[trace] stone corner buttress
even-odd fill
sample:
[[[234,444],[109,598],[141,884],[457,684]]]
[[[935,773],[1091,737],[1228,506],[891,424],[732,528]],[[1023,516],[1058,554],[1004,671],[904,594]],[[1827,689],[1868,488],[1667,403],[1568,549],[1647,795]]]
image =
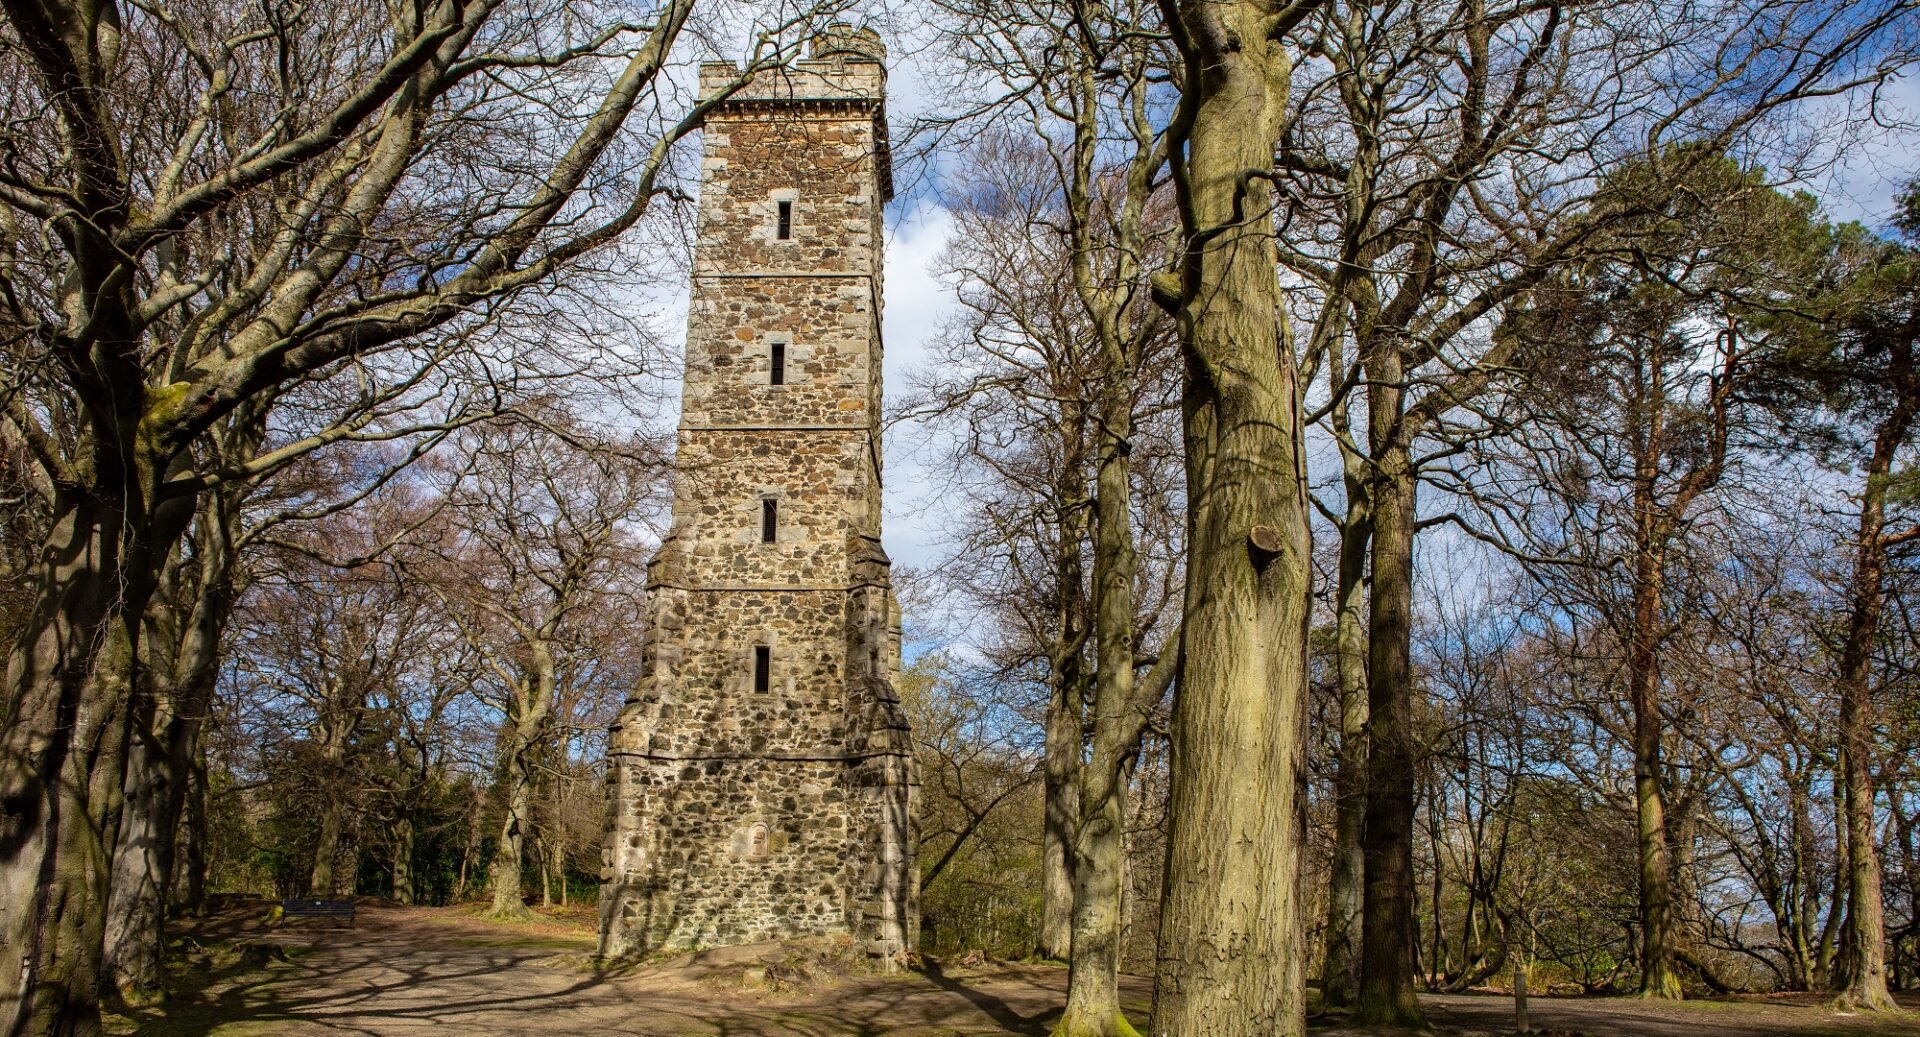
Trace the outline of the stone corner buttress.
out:
[[[610,732],[600,951],[609,956],[800,937],[846,935],[874,955],[890,957],[918,942],[917,873],[910,828],[915,784],[910,728],[896,692],[900,663],[899,617],[881,539],[882,210],[892,191],[884,109],[885,49],[872,31],[834,24],[813,41],[807,58],[748,76],[729,63],[702,66],[702,97],[727,96],[707,113],[672,524],[649,568],[643,678]]]

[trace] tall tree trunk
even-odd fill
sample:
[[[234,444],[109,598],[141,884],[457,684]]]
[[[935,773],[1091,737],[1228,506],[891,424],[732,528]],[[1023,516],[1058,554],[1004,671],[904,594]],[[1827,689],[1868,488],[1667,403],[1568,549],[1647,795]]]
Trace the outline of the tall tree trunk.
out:
[[[1846,865],[1845,845],[1846,839],[1844,805],[1844,780],[1836,776],[1835,783],[1835,811],[1840,823],[1839,833],[1841,853],[1834,878],[1828,913],[1823,923],[1815,960],[1814,985],[1819,988],[1832,989],[1836,986],[1836,974],[1843,970],[1843,963],[1839,961],[1841,937],[1846,922],[1850,893],[1849,871]]]
[[[1429,988],[1441,983],[1453,970],[1452,948],[1447,939],[1444,911],[1445,871],[1442,856],[1444,844],[1441,834],[1443,823],[1439,815],[1439,801],[1442,793],[1437,781],[1430,793],[1429,847],[1431,856],[1430,900],[1432,927],[1429,955],[1424,974],[1416,961],[1413,974],[1423,979]],[[1417,956],[1419,948],[1417,920],[1408,937],[1408,942]]]
[[[527,647],[532,657],[530,668],[511,695],[512,711],[508,717],[502,765],[505,809],[490,875],[492,912],[503,917],[527,914],[522,891],[525,845],[532,826],[534,758],[552,709],[556,684],[556,665],[548,645],[537,641]]]
[[[336,885],[336,861],[340,852],[342,821],[342,808],[331,800],[324,805],[317,837],[314,859],[308,882],[309,895],[320,898],[332,896]]]
[[[393,836],[391,898],[399,904],[410,905],[414,903],[416,895],[413,862],[416,833],[411,812],[403,811],[395,824]]]
[[[1044,813],[1042,870],[1043,917],[1037,952],[1043,958],[1068,960],[1071,948],[1075,887],[1073,871],[1074,835],[1080,813],[1079,773],[1084,749],[1085,670],[1083,646],[1088,635],[1082,555],[1088,529],[1077,415],[1069,415],[1061,421],[1065,456],[1055,494],[1062,511],[1055,551],[1056,640],[1051,655],[1051,692],[1046,719],[1044,755]]]
[[[461,858],[452,902],[459,903],[464,902],[469,891],[472,868],[482,840],[484,796],[482,788],[476,784],[471,787],[465,828],[467,837],[463,840]]]
[[[536,838],[536,854],[540,871],[541,897],[542,907],[551,908],[553,904],[551,890],[551,858],[544,838]]]
[[[1275,17],[1265,3],[1168,1],[1184,60],[1182,117],[1191,121],[1171,146],[1186,157],[1175,176],[1184,240],[1177,291],[1162,284],[1161,299],[1172,301],[1185,360],[1183,415],[1189,508],[1188,559],[1180,675],[1172,725],[1167,870],[1160,939],[1155,1032],[1168,1037],[1293,1037],[1305,1031],[1304,961],[1299,899],[1304,837],[1303,760],[1311,564],[1297,370],[1279,289],[1272,229],[1275,195],[1269,175],[1286,108],[1292,64],[1283,38],[1293,24]],[[1310,4],[1288,10],[1305,18]]]
[[[0,743],[0,943],[9,953],[0,973],[0,1012],[7,1035],[97,1035],[103,923],[123,784],[129,715],[136,684],[137,621],[152,586],[140,521],[130,494],[62,486],[35,576],[36,599],[7,665]]]
[[[1845,776],[1844,817],[1848,862],[1848,942],[1852,952],[1845,990],[1840,991],[1839,1003],[1854,1010],[1895,1010],[1886,979],[1884,911],[1875,821],[1873,775],[1874,745],[1872,687],[1872,654],[1884,605],[1884,579],[1887,557],[1885,514],[1888,481],[1898,447],[1905,441],[1914,415],[1914,404],[1903,398],[1878,428],[1863,488],[1854,569],[1849,586],[1850,616],[1840,663],[1840,764]],[[1907,378],[1896,376],[1895,384],[1906,385]]]
[[[1118,979],[1121,939],[1124,830],[1130,759],[1137,750],[1142,728],[1135,699],[1134,584],[1137,557],[1132,536],[1130,463],[1133,397],[1125,358],[1110,348],[1102,388],[1095,498],[1093,593],[1096,664],[1091,755],[1081,770],[1080,813],[1073,844],[1074,901],[1068,1000],[1055,1037],[1138,1037],[1120,1006]]]
[[[1781,917],[1782,938],[1788,947],[1788,990],[1808,991],[1813,989],[1815,966],[1815,943],[1812,927],[1818,911],[1818,902],[1814,871],[1811,866],[1814,842],[1811,823],[1810,790],[1811,778],[1803,773],[1789,779],[1789,803],[1791,852],[1789,856],[1789,888],[1798,891],[1798,897],[1783,894],[1783,900],[1791,901],[1791,918]]]
[[[220,643],[231,611],[235,568],[235,541],[244,489],[227,487],[203,495],[191,541],[195,550],[191,565],[170,564],[150,607],[142,646],[143,672],[153,691],[142,697],[129,748],[123,812],[106,911],[103,964],[106,986],[124,1000],[137,1000],[158,984],[181,825],[202,745],[201,730],[211,707],[217,679]]]
[[[350,677],[334,674],[318,719],[318,738],[328,782],[335,785],[342,783],[341,771],[359,719],[359,700],[350,701],[347,696],[356,694]],[[310,896],[323,898],[335,895],[343,877],[337,867],[344,836],[346,805],[337,788],[324,795],[314,857],[308,885]]]
[[[531,770],[523,747],[510,748],[504,763],[502,780],[505,791],[505,810],[489,875],[492,913],[503,916],[523,915],[527,911],[523,899],[523,872],[526,838],[529,830],[531,806]]]
[[[1412,948],[1417,935],[1412,858],[1415,793],[1411,660],[1413,552],[1418,481],[1401,427],[1404,416],[1402,381],[1398,350],[1388,344],[1368,351],[1369,436],[1373,441],[1371,584],[1369,623],[1369,749],[1364,831],[1364,886],[1363,963],[1355,1020],[1374,1025],[1422,1025],[1423,1019],[1415,994]]]
[[[175,883],[177,912],[183,915],[198,916],[205,913],[207,900],[207,871],[209,778],[205,750],[205,724],[198,728],[189,753],[187,800],[184,809],[185,822],[181,830],[182,850],[177,860]]]
[[[1346,517],[1341,527],[1335,591],[1336,619],[1335,669],[1339,695],[1340,725],[1335,791],[1335,831],[1332,849],[1321,988],[1323,1005],[1347,1006],[1358,994],[1363,953],[1364,861],[1369,715],[1367,666],[1366,573],[1373,530],[1362,460],[1342,453],[1345,464]],[[1344,436],[1348,426],[1345,402],[1335,407],[1334,419]],[[1337,372],[1345,366],[1336,352],[1328,366]]]
[[[1633,716],[1633,746],[1641,933],[1639,994],[1644,998],[1679,999],[1684,993],[1676,964],[1676,932],[1673,914],[1671,876],[1662,755],[1663,724],[1659,703],[1658,639],[1661,616],[1664,553],[1643,528],[1634,565],[1634,602],[1628,657],[1629,700]],[[1651,503],[1641,509],[1643,517],[1650,514]]]
[[[1081,719],[1077,702],[1078,688],[1070,693],[1066,682],[1055,676],[1047,712],[1044,753],[1044,809],[1042,851],[1042,922],[1035,954],[1044,959],[1067,960],[1070,953],[1075,883],[1072,870],[1073,832],[1079,811],[1077,775],[1082,748]]]
[[[140,1003],[157,983],[164,947],[165,908],[181,796],[182,775],[168,748],[169,709],[163,704],[158,711],[142,710],[144,717],[135,720],[127,758],[127,778],[116,850],[113,857],[103,929],[102,991],[128,1003]],[[160,692],[154,698],[172,697]]]

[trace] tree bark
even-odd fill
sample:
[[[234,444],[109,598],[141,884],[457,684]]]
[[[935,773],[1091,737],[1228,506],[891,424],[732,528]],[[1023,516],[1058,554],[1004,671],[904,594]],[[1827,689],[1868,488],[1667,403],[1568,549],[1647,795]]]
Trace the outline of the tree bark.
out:
[[[1271,167],[1285,112],[1292,64],[1283,37],[1311,9],[1305,5],[1277,12],[1262,3],[1165,0],[1186,70],[1172,148],[1186,157],[1174,170],[1184,238],[1178,289],[1159,292],[1175,314],[1185,361],[1183,416],[1189,502],[1188,563],[1179,685],[1172,724],[1167,872],[1160,937],[1154,1032],[1171,1037],[1293,1037],[1305,1031],[1304,961],[1299,895],[1304,828],[1303,761],[1311,566],[1298,379],[1277,276]]]
[[[512,693],[502,765],[502,783],[505,790],[505,809],[490,875],[492,910],[495,915],[514,916],[528,913],[523,900],[522,883],[526,840],[531,831],[535,753],[545,735],[556,689],[557,669],[550,646],[537,640],[527,647],[532,657],[531,668]]]
[[[308,887],[310,896],[321,898],[329,897],[334,893],[336,884],[336,859],[339,855],[342,822],[341,809],[337,804],[330,802],[324,806],[316,842],[314,861],[309,878]]]
[[[321,705],[317,731],[329,783],[339,784],[341,769],[360,719],[363,690],[353,686],[353,676],[337,673],[332,679],[328,700]],[[340,893],[341,878],[336,867],[344,834],[346,807],[339,789],[333,789],[324,798],[313,863],[308,882],[310,896],[325,898]],[[355,877],[346,876],[349,885]]]
[[[1633,746],[1641,931],[1639,995],[1645,998],[1680,999],[1684,993],[1675,961],[1676,937],[1673,917],[1671,875],[1662,764],[1662,720],[1659,703],[1659,669],[1658,650],[1664,555],[1647,525],[1653,521],[1651,498],[1636,505],[1642,527],[1634,563],[1634,604],[1628,651],[1629,700],[1633,716]],[[1650,494],[1651,474],[1641,481],[1644,491]]]
[[[1067,960],[1070,953],[1075,889],[1072,866],[1074,824],[1079,812],[1077,775],[1082,736],[1078,704],[1067,700],[1078,697],[1077,690],[1070,696],[1065,682],[1056,675],[1047,713],[1044,754],[1044,811],[1042,853],[1042,883],[1043,917],[1035,956],[1052,960]]]
[[[166,898],[174,848],[182,779],[167,745],[171,724],[164,711],[135,722],[127,759],[127,779],[116,851],[113,857],[103,931],[102,994],[115,996],[124,1003],[140,1003],[155,986],[163,954]]]
[[[1873,777],[1874,744],[1872,686],[1872,654],[1884,605],[1884,582],[1887,554],[1885,534],[1887,485],[1899,446],[1906,440],[1919,401],[1904,396],[1878,427],[1863,489],[1854,567],[1849,586],[1849,620],[1840,662],[1840,764],[1845,777],[1844,826],[1848,854],[1848,942],[1852,951],[1846,983],[1837,1002],[1855,1010],[1890,1011],[1897,1009],[1887,987],[1884,910],[1876,835]],[[1909,377],[1898,363],[1893,383],[1904,388]]]
[[[35,603],[8,664],[0,750],[0,944],[11,952],[0,974],[0,1002],[8,1035],[90,1036],[101,1032],[98,1005],[105,912],[124,776],[129,712],[135,691],[137,619],[151,590],[144,563],[147,529],[128,495],[110,487],[62,487],[35,577]]]
[[[1082,552],[1087,533],[1087,513],[1082,498],[1082,454],[1077,422],[1070,416],[1061,423],[1064,444],[1061,478],[1055,488],[1060,508],[1059,541],[1055,544],[1057,631],[1051,662],[1052,685],[1047,714],[1044,751],[1043,918],[1037,955],[1047,959],[1068,960],[1071,951],[1075,886],[1073,870],[1074,834],[1080,813],[1079,775],[1084,747],[1085,669],[1083,661],[1087,629]]]
[[[1102,383],[1094,507],[1094,630],[1096,663],[1091,755],[1080,771],[1080,813],[1073,840],[1074,899],[1068,1000],[1054,1037],[1137,1037],[1138,1032],[1126,1019],[1119,1000],[1118,972],[1121,942],[1124,828],[1131,759],[1138,746],[1142,728],[1135,696],[1134,585],[1137,558],[1132,535],[1130,445],[1134,406],[1128,359],[1108,341],[1107,374]]]
[[[1533,957],[1531,929],[1529,932],[1527,950],[1515,967],[1514,991],[1515,1013],[1515,1030],[1517,1034],[1527,1034],[1531,1029],[1529,1007],[1529,984]]]
[[[205,913],[207,900],[207,871],[209,775],[205,757],[205,724],[199,727],[189,752],[187,800],[184,808],[185,820],[181,833],[182,849],[176,867],[175,883],[178,913],[195,917]]]
[[[204,721],[210,710],[217,680],[220,644],[233,604],[236,536],[244,490],[225,486],[202,497],[191,541],[195,549],[191,575],[179,564],[169,564],[151,606],[142,645],[143,675],[152,690],[141,698],[128,755],[123,812],[114,860],[104,931],[103,968],[107,990],[130,1002],[143,998],[159,982],[181,825],[193,783]],[[246,438],[247,447],[257,446],[257,437]]]
[[[1372,520],[1363,460],[1343,450],[1346,515],[1341,527],[1335,591],[1336,623],[1335,668],[1339,694],[1340,726],[1335,791],[1335,829],[1331,861],[1321,987],[1323,1005],[1336,1008],[1351,1003],[1358,993],[1363,952],[1364,869],[1364,835],[1367,797],[1366,772],[1369,757],[1368,638],[1365,603],[1367,566],[1372,534]],[[1332,418],[1343,439],[1349,433],[1348,408],[1343,401],[1334,407]],[[1336,346],[1328,364],[1331,371],[1345,369]]]
[[[1364,885],[1363,964],[1354,1020],[1371,1025],[1419,1026],[1424,1022],[1415,994],[1412,948],[1417,937],[1414,907],[1412,852],[1415,797],[1411,658],[1413,556],[1418,480],[1399,426],[1404,416],[1398,351],[1383,347],[1369,357],[1369,436],[1375,440],[1371,499],[1373,523],[1368,675],[1369,745],[1364,831]]]
[[[552,907],[551,878],[551,858],[544,839],[536,838],[536,852],[540,872],[541,898],[542,907]]]
[[[524,915],[527,911],[523,898],[524,845],[530,821],[531,799],[531,775],[523,745],[510,748],[504,761],[502,782],[506,792],[504,815],[490,872],[491,912],[497,915],[506,916]]]
[[[411,905],[415,900],[413,857],[416,834],[411,814],[403,811],[400,818],[396,821],[393,839],[391,896],[398,904]]]

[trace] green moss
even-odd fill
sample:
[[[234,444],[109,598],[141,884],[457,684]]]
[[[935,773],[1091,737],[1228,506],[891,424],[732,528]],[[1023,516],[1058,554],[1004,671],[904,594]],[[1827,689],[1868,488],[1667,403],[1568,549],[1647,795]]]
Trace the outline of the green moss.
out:
[[[1131,1024],[1122,1010],[1116,1009],[1110,1018],[1090,1020],[1068,1016],[1063,1016],[1050,1033],[1050,1037],[1141,1037],[1140,1033]]]

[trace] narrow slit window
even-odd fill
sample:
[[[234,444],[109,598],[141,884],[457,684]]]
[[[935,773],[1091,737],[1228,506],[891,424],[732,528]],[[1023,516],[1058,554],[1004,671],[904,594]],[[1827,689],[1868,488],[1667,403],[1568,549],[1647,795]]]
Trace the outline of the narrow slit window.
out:
[[[771,498],[763,498],[761,504],[761,542],[770,544],[775,542],[778,528],[778,501]]]
[[[793,202],[789,200],[779,200],[776,204],[777,211],[776,220],[776,236],[778,240],[791,240],[793,227]]]
[[[770,348],[770,385],[784,385],[786,381],[786,344],[782,342],[773,342]]]
[[[762,694],[766,693],[770,690],[771,676],[771,646],[761,645],[754,648],[754,672],[753,676],[754,692]]]

